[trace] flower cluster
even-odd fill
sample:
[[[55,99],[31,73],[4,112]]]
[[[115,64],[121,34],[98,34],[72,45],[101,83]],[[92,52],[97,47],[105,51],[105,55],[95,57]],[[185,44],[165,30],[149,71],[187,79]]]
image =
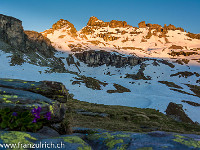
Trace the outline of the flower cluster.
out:
[[[45,119],[46,117],[48,121],[49,120],[51,119],[51,112],[47,112],[45,115]]]
[[[36,108],[33,108],[31,112],[32,112],[33,116],[35,117],[32,122],[35,123],[38,121],[36,120],[40,118],[41,107],[38,106],[37,110]],[[44,116],[47,120],[50,120],[51,118],[51,112],[47,112]]]
[[[17,116],[18,115],[17,112],[13,112],[12,114],[13,116]]]
[[[38,121],[36,120],[40,118],[41,107],[38,106],[37,110],[36,108],[32,109],[32,111],[31,111],[34,117],[35,117],[32,122],[35,123]]]

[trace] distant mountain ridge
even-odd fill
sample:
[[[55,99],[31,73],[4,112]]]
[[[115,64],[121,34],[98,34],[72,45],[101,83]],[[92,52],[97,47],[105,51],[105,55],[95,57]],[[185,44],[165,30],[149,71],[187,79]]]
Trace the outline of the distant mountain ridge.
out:
[[[176,27],[171,24],[162,26],[157,24],[145,23],[145,21],[140,22],[137,27],[129,26],[126,21],[121,21],[113,20],[109,22],[105,22],[101,20],[96,17],[92,16],[89,20],[86,26],[79,31],[76,30],[73,24],[66,20],[62,19],[53,25],[51,29],[42,32],[43,35],[50,39],[55,48],[66,51],[77,52],[88,50],[109,50],[116,51],[120,53],[132,54],[137,55],[143,57],[164,57],[168,58],[172,56],[171,53],[173,51],[177,52],[184,51],[185,53],[192,52],[196,52],[199,56],[200,42],[200,34],[194,34],[186,31],[180,27]]]

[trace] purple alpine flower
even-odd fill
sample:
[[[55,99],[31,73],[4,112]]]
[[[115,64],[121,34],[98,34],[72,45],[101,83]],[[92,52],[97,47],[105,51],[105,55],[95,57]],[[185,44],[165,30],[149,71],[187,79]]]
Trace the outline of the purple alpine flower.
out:
[[[35,114],[37,110],[36,109],[36,108],[33,108],[31,111],[34,116],[34,112]]]
[[[51,119],[51,112],[47,112],[45,115],[45,119],[46,117],[48,121],[49,120]]]
[[[41,107],[38,106],[37,110],[36,108],[33,108],[31,112],[33,113],[31,114],[37,113],[38,115],[41,111]]]
[[[35,115],[34,113],[34,117],[38,119],[40,118],[40,115],[36,113]]]
[[[12,114],[13,116],[17,116],[17,112],[13,112]]]
[[[37,118],[34,118],[32,122],[35,123],[37,122]]]
[[[40,118],[41,107],[38,106],[37,110],[36,108],[33,108],[31,111],[33,116],[35,117],[32,122],[35,123],[38,121],[36,120]]]

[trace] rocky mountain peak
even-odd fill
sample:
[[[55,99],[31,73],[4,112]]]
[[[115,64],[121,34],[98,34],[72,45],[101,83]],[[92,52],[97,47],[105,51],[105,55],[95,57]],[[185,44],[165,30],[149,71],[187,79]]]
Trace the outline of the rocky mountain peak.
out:
[[[136,48],[141,50],[143,49],[147,50],[147,47],[144,46],[144,41],[150,47],[154,49],[165,46],[164,44],[176,43],[183,39],[187,43],[193,39],[199,39],[199,35],[194,34],[190,33],[180,33],[185,31],[184,30],[171,24],[167,25],[163,25],[147,23],[143,21],[138,24],[139,28],[128,25],[126,21],[110,20],[112,21],[106,22],[97,18],[99,17],[91,16],[86,26],[82,28],[78,33],[73,25],[68,20],[61,19],[56,23],[52,27],[52,28],[42,33],[44,35],[54,42],[54,46],[60,49],[69,49],[74,50],[75,45],[79,45],[76,47],[79,52],[80,48],[79,44],[84,47],[80,49],[87,49],[91,46],[108,47],[113,47],[119,49],[117,50],[124,49],[131,49],[135,50]],[[74,44],[73,42],[77,42],[78,44]],[[84,46],[88,44],[90,46]],[[132,46],[136,44],[138,46]],[[57,31],[54,33],[55,29]],[[72,49],[72,45],[74,45]],[[84,40],[84,45],[83,43]],[[186,45],[181,45],[184,46]]]
[[[96,17],[92,16],[91,18],[90,16],[89,22],[88,20],[87,26],[94,26],[103,27],[107,27],[108,26],[112,28],[123,27],[130,27],[130,25],[128,25],[126,21],[123,21],[113,20],[109,22],[105,22],[101,20],[100,20]]]
[[[70,28],[74,28],[74,25],[67,20],[61,19],[52,25],[52,29],[57,30],[65,27]]]
[[[87,26],[96,26],[105,27],[109,25],[107,23],[103,21],[98,19],[97,17],[93,16],[91,18],[90,16],[89,22],[88,20]]]
[[[184,32],[184,29],[180,27],[175,27],[174,25],[170,24],[168,26],[165,24],[163,28],[161,25],[157,24],[152,24],[150,23],[146,24],[145,21],[140,21],[142,22],[138,23],[139,28],[144,28],[149,27],[149,29],[155,29],[160,32],[160,31],[175,30],[179,30]]]
[[[77,37],[77,31],[73,24],[67,20],[61,19],[60,20],[53,24],[51,29],[47,30],[42,33],[44,36],[48,36],[46,35],[49,34],[54,33],[55,30],[63,29],[64,28],[68,29],[67,33],[71,35],[73,37]]]
[[[139,28],[146,28],[146,24],[145,21],[141,21],[143,22],[138,23]]]

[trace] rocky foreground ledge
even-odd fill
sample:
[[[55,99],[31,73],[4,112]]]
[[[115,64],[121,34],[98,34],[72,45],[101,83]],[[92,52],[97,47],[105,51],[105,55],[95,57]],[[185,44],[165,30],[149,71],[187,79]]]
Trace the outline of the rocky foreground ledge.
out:
[[[50,112],[51,114],[51,122],[60,122],[64,118],[66,109],[65,105],[69,96],[68,92],[64,85],[61,83],[50,81],[42,81],[40,82],[28,81],[12,79],[0,79],[0,104],[1,102],[0,109],[2,109],[9,108],[11,112],[19,112],[29,110],[31,111],[32,109],[40,107],[41,109],[41,114],[46,114],[44,113]]]
[[[167,132],[160,131],[144,133],[122,132],[121,131],[117,132],[111,132],[97,129],[79,128],[75,128],[74,130],[80,133],[76,133],[69,135],[64,135],[58,136],[59,134],[49,128],[45,127],[37,133],[24,132],[14,131],[0,131],[0,149],[5,144],[16,144],[16,148],[19,142],[20,149],[22,145],[24,149],[29,148],[41,149],[45,149],[45,145],[49,144],[47,149],[52,149],[75,150],[133,150],[159,150],[163,149],[168,150],[181,150],[200,149],[200,135],[184,134],[171,133]]]
[[[120,106],[108,106],[89,103],[85,102],[81,102],[72,98],[68,91],[62,83],[50,81],[43,81],[37,82],[12,79],[0,79],[0,149],[10,149],[12,145],[14,149],[27,149],[31,148],[40,149],[44,149],[45,145],[50,144],[50,149],[83,150],[105,150],[103,149],[116,150],[118,149],[123,150],[127,149],[132,150],[140,149],[139,150],[165,149],[169,150],[178,149],[200,149],[200,126],[191,122],[182,112],[184,111],[181,108],[174,112],[169,108],[177,108],[177,105],[171,103],[167,110],[168,114],[173,116],[180,113],[178,120],[176,115],[175,120],[153,109],[144,109]],[[40,116],[48,114],[45,119]],[[35,118],[32,118],[32,113]]]

